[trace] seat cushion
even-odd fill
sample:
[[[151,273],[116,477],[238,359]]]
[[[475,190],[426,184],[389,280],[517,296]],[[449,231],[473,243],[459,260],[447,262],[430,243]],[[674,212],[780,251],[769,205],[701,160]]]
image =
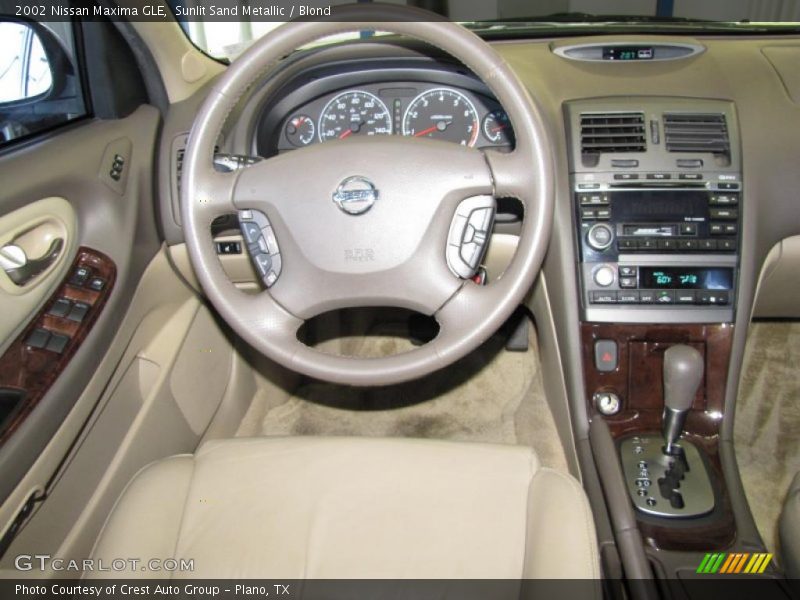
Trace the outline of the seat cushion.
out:
[[[787,576],[792,579],[800,579],[800,473],[798,473],[793,480],[785,500],[784,507],[780,518],[779,531],[781,550],[781,557]]]
[[[207,442],[195,455],[174,456],[146,467],[130,483],[110,515],[92,554],[107,561],[122,556],[194,559],[194,572],[171,575],[200,578],[596,578],[599,571],[594,525],[584,491],[575,479],[542,466],[530,448],[420,440],[303,437],[243,439]],[[136,571],[110,573],[114,577],[157,577],[163,573]],[[86,576],[101,577],[109,573],[96,572]]]

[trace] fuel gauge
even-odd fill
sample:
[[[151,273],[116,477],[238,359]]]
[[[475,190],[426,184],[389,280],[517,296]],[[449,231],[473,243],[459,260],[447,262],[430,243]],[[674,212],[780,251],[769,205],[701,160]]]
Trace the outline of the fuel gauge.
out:
[[[505,145],[510,144],[513,138],[513,133],[509,118],[505,111],[497,109],[491,112],[484,118],[483,125],[483,134],[492,143],[498,145]]]
[[[308,145],[314,140],[315,132],[315,128],[314,121],[309,117],[305,115],[296,115],[287,122],[285,129],[285,133],[288,140],[295,146],[300,147]]]

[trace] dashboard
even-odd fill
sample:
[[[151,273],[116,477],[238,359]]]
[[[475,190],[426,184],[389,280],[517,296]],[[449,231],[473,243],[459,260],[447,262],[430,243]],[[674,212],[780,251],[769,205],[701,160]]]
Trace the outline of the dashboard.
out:
[[[342,85],[342,75],[334,89],[316,77],[284,96],[278,106],[269,106],[262,112],[253,143],[258,155],[266,157],[312,145],[359,136],[392,135],[436,139],[476,148],[514,149],[513,128],[503,108],[477,81],[445,71],[419,69],[402,73],[406,77],[390,76],[372,71],[351,74],[352,85]]]

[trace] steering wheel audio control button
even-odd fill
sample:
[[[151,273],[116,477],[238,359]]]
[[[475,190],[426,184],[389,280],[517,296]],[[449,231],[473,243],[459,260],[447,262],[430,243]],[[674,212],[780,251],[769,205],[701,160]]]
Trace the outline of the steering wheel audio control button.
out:
[[[464,200],[458,205],[449,230],[446,256],[449,269],[458,277],[465,279],[470,279],[474,276],[486,249],[488,239],[490,235],[496,202],[493,196],[475,196]]]
[[[244,222],[241,226],[242,234],[245,240],[248,245],[257,243],[258,240],[261,235],[261,230],[257,223],[253,222]]]
[[[282,262],[279,245],[276,236],[269,220],[266,215],[258,211],[248,210],[241,210],[239,214],[240,228],[253,264],[263,283],[268,288],[275,284],[282,270]]]

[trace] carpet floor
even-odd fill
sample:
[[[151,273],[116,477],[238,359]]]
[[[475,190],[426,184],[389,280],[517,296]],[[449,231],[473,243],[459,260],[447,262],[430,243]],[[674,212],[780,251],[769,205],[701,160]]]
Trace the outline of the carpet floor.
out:
[[[238,431],[238,436],[289,436],[306,435],[394,437],[408,437],[527,445],[536,449],[542,464],[567,472],[567,461],[543,389],[535,332],[532,327],[528,352],[506,352],[502,336],[494,336],[481,347],[460,361],[421,380],[395,386],[376,388],[356,388],[304,380],[282,401],[276,401],[274,394],[257,393]],[[336,350],[359,356],[380,356],[408,350],[411,343],[398,337],[375,334],[337,342]]]
[[[770,551],[777,551],[777,526],[780,513],[790,482],[800,467],[800,322],[760,322],[752,324],[749,332],[735,418],[735,446],[737,458],[748,500],[760,533]]]

